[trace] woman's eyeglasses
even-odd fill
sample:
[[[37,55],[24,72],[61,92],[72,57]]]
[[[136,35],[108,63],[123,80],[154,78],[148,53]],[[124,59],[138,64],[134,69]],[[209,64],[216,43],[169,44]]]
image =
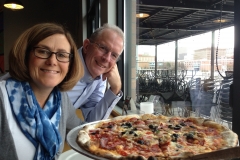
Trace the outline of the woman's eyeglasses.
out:
[[[70,60],[73,56],[73,54],[72,53],[62,52],[53,52],[45,48],[39,47],[35,47],[33,48],[34,54],[35,56],[39,58],[45,59],[49,59],[47,58],[51,57],[52,54],[55,54],[56,55],[56,59],[60,62],[69,62]]]

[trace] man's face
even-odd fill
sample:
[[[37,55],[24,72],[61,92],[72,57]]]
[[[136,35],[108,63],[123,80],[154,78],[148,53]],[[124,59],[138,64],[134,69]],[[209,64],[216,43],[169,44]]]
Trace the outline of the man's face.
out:
[[[123,41],[120,36],[113,31],[111,30],[104,30],[100,37],[92,42],[88,39],[87,38],[84,42],[83,49],[84,59],[89,72],[93,78],[95,78],[100,75],[109,72],[111,69],[115,64],[117,59],[120,55],[122,53],[123,47]]]

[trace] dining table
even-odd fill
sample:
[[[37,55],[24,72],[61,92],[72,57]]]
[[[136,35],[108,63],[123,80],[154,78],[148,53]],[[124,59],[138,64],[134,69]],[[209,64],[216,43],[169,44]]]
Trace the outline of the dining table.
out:
[[[74,151],[76,150],[71,149],[69,150],[64,152],[60,155],[59,160],[94,160],[82,154],[79,154],[81,153]]]

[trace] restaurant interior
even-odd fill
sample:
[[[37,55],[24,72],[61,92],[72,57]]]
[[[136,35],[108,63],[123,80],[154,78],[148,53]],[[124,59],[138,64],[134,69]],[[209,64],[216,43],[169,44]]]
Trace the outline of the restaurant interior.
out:
[[[122,82],[123,97],[113,111],[111,117],[122,115],[124,109],[128,110],[139,109],[142,102],[150,101],[160,108],[154,114],[161,114],[169,116],[175,115],[184,117],[191,116],[198,116],[206,118],[210,118],[219,123],[226,125],[240,136],[240,102],[238,98],[240,97],[240,63],[238,63],[240,58],[240,0],[146,0],[61,0],[57,1],[53,0],[20,0],[24,8],[20,9],[9,9],[4,6],[5,0],[0,0],[0,70],[2,75],[8,72],[8,53],[16,38],[27,28],[37,23],[44,22],[57,22],[66,26],[71,32],[78,47],[82,46],[84,40],[97,28],[106,23],[110,23],[118,25],[124,31],[125,37],[125,44],[121,59],[117,63]],[[191,68],[182,65],[186,59],[180,57],[180,42],[187,38],[202,35],[207,33],[211,36],[208,36],[209,45],[208,70],[207,76],[198,75],[199,71],[203,72],[200,66]],[[226,68],[218,68],[221,62],[216,55],[222,55],[221,45],[219,46],[222,30],[233,26],[233,35],[229,41],[232,43],[232,56]],[[173,57],[169,62],[171,66],[160,67],[166,64],[160,60],[161,56],[161,46],[167,45],[168,48],[172,49]],[[139,51],[138,46],[152,46],[153,50],[151,61],[140,60]],[[65,151],[71,149],[67,145]],[[201,66],[205,63],[201,61]],[[143,67],[144,63],[148,65]],[[188,45],[185,48],[192,46]]]

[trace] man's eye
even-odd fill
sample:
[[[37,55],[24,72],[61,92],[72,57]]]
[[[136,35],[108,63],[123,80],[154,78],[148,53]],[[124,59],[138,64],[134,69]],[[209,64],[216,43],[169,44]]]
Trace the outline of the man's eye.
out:
[[[105,52],[108,50],[103,46],[99,46],[99,48]]]
[[[118,58],[118,55],[113,53],[112,52],[112,56],[116,59]]]

